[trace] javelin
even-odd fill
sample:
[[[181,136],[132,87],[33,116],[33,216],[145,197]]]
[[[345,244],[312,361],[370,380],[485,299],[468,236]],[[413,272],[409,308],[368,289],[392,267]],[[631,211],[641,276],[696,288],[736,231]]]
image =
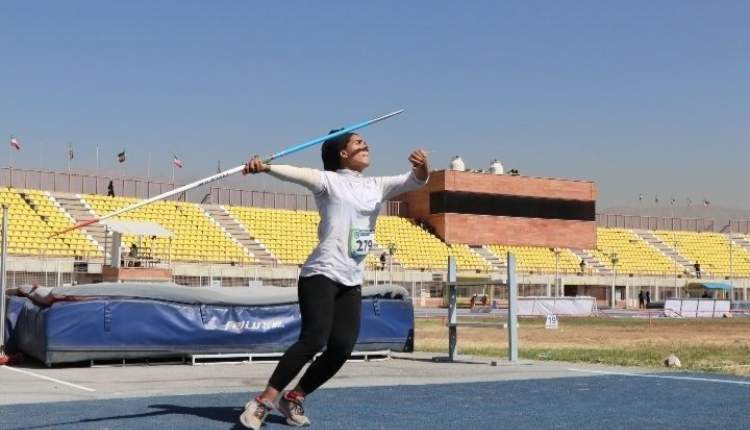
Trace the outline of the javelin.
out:
[[[88,220],[82,221],[72,226],[51,235],[52,237],[102,221],[106,219],[111,218],[183,192],[224,178],[244,170],[245,165],[243,164],[191,183],[123,208],[106,215]],[[376,118],[352,125],[333,133],[316,138],[276,153],[263,160],[264,165],[282,157],[302,150],[309,147],[365,127],[399,114],[403,112],[403,108]]]

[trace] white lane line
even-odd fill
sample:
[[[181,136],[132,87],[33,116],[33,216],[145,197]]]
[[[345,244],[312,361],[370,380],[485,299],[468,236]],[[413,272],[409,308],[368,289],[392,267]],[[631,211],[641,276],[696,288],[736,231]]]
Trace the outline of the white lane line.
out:
[[[586,369],[580,369],[570,368],[566,370],[577,372],[590,373],[608,375],[626,376],[648,378],[664,379],[706,382],[731,384],[740,385],[746,385],[750,386],[750,381],[741,381],[710,378],[706,378],[683,376],[657,375],[620,372],[603,371]]]
[[[22,370],[15,368],[2,365],[0,368],[4,368],[9,370],[32,376],[53,382],[59,384],[90,392],[95,392],[96,390],[91,388],[67,382],[61,380],[46,376],[27,371]]]

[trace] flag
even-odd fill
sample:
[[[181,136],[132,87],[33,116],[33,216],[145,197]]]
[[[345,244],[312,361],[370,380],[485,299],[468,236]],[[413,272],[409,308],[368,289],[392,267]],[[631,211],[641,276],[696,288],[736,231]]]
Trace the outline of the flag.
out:
[[[21,147],[20,143],[15,137],[11,136],[10,141],[10,143],[11,147],[12,147],[18,151],[22,150],[21,149]]]
[[[673,197],[671,199],[671,205],[674,205],[676,203],[676,199],[677,198]]]
[[[643,194],[641,193],[640,192],[638,198],[639,202],[643,200]]]
[[[657,204],[659,203],[658,195],[655,195],[654,199],[654,203]]]
[[[704,207],[708,207],[710,204],[710,202],[706,199],[704,197],[703,201]]]
[[[181,160],[175,155],[174,156],[173,162],[178,168],[182,168],[183,166],[183,164]]]
[[[687,206],[690,207],[692,203],[692,199],[688,197],[686,200],[687,202]]]
[[[126,153],[124,149],[122,152],[117,154],[119,164],[120,163],[122,163],[126,161]]]
[[[70,146],[69,144],[68,157],[69,160],[73,160],[74,158],[74,152],[71,144]]]

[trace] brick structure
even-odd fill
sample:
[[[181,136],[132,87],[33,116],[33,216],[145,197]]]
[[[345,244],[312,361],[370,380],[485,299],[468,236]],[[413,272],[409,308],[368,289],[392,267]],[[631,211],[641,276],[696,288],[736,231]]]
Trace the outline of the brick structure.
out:
[[[446,170],[432,172],[428,185],[419,190],[402,195],[394,199],[405,201],[408,206],[408,217],[428,223],[446,243],[463,243],[472,245],[499,244],[591,249],[596,247],[596,224],[594,217],[596,194],[595,183],[587,181],[488,174]],[[445,207],[459,210],[440,210]]]

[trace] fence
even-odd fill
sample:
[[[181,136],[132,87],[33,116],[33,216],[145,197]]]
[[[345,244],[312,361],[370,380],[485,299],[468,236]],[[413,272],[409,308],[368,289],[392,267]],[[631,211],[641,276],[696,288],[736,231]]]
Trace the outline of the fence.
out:
[[[98,175],[79,172],[63,172],[3,167],[0,170],[0,184],[4,186],[29,189],[37,189],[58,192],[93,194],[106,194],[108,185],[111,180],[116,195],[121,196],[141,198],[148,198],[173,189],[177,186],[172,183],[141,178]]]
[[[750,220],[734,220],[729,222],[729,231],[735,233],[750,234]]]
[[[632,215],[610,214],[600,213],[596,215],[596,222],[600,227],[615,228],[644,229],[642,230],[673,230],[703,232],[704,231],[715,231],[716,228],[714,220],[703,218],[689,218],[667,217]]]
[[[135,177],[125,177],[121,175],[100,175],[81,172],[63,172],[3,167],[0,170],[0,185],[25,189],[36,189],[57,192],[87,194],[106,194],[111,180],[115,195],[146,199],[167,192],[183,185],[175,183]],[[196,189],[179,196],[174,196],[172,200],[182,200],[197,203],[209,203],[227,205],[249,206],[282,209],[315,211],[316,206],[312,195],[241,189],[235,188],[210,187],[208,191]],[[382,214],[399,216],[407,213],[406,202],[390,201],[383,206]]]
[[[50,270],[38,272],[16,271],[7,271],[7,277],[8,287],[12,288],[24,285],[35,285],[47,287],[56,287],[72,285],[76,283],[76,274],[73,272],[66,272],[57,268],[50,268]]]

